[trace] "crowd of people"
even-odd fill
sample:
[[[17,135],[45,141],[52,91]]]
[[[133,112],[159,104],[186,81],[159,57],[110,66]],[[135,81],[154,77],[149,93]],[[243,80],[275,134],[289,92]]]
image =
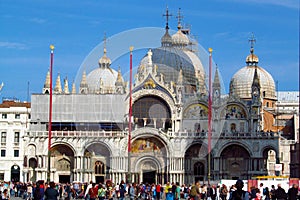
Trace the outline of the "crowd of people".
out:
[[[234,185],[228,187],[224,184],[221,185],[217,184],[201,184],[199,181],[192,185],[181,185],[177,182],[173,183],[168,182],[164,185],[143,183],[139,184],[134,183],[130,184],[123,182],[114,184],[113,182],[108,180],[104,183],[99,183],[97,184],[90,181],[90,183],[82,183],[76,182],[63,184],[54,182],[44,183],[44,181],[39,181],[35,183],[7,182],[0,182],[0,200],[8,200],[12,197],[18,197],[27,200],[69,200],[74,199],[97,200],[123,200],[127,199],[132,200],[142,199],[151,200],[159,200],[163,199],[170,200],[250,200],[299,200],[300,191],[297,184],[295,184],[286,191],[278,184],[276,189],[274,185],[269,188],[264,186],[262,182],[258,187],[251,187],[249,191],[244,190],[244,184],[242,180],[238,180]]]

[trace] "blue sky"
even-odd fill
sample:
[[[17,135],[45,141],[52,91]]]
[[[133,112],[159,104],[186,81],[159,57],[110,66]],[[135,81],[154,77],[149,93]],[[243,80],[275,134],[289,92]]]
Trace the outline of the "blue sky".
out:
[[[169,23],[171,29],[176,30],[177,22],[175,17],[180,7],[183,17],[183,24],[190,24],[192,33],[206,50],[210,47],[214,49],[213,58],[219,69],[227,92],[231,77],[241,68],[245,66],[245,58],[249,53],[250,45],[248,41],[252,31],[256,37],[255,53],[260,59],[259,65],[268,71],[278,83],[278,91],[299,91],[299,0],[171,0],[153,0],[149,1],[133,0],[112,0],[108,1],[100,0],[69,1],[53,0],[0,0],[0,83],[4,82],[0,97],[15,97],[21,100],[27,100],[27,90],[29,81],[29,93],[41,93],[50,61],[50,55],[49,44],[55,44],[54,67],[53,76],[54,80],[59,72],[62,79],[67,76],[70,84],[76,77],[77,73],[85,59],[95,47],[101,43],[105,32],[108,38],[108,47],[110,38],[119,33],[137,28],[150,27],[164,28],[165,20],[162,16],[167,5],[173,15]],[[108,49],[108,56],[112,53],[113,49]],[[99,52],[99,58],[103,55]],[[112,67],[118,69],[117,65]]]

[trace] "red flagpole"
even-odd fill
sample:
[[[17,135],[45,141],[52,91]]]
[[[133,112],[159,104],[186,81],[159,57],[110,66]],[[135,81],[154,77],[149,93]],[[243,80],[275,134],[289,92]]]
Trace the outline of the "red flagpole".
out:
[[[50,173],[51,151],[50,152],[51,148],[52,128],[52,82],[53,64],[54,46],[52,45],[50,45],[51,52],[50,63],[50,89],[49,94],[50,92],[49,110],[49,114],[48,131],[48,163],[47,178],[47,182],[50,182]]]
[[[211,153],[211,145],[212,127],[212,50],[213,52],[212,48],[209,48],[209,90],[208,109],[208,184],[210,183],[211,173],[210,165]]]
[[[131,46],[130,49],[130,80],[129,97],[129,113],[128,136],[128,173],[127,182],[130,183],[131,179],[131,138],[132,122],[131,123],[132,117],[132,56],[133,46]]]

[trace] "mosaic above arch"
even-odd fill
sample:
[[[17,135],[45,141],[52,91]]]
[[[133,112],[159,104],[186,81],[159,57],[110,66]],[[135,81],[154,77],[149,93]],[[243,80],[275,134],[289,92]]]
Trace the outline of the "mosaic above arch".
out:
[[[166,154],[166,150],[165,147],[162,142],[155,138],[151,137],[147,138],[139,138],[133,141],[131,147],[131,153],[133,154],[150,153],[154,153],[157,155],[164,155]]]
[[[199,103],[197,104],[193,104],[187,107],[184,112],[183,114],[183,118],[186,119],[197,119],[205,117],[209,116],[208,115],[208,107],[205,105]]]
[[[247,118],[247,116],[246,112],[244,108],[236,104],[230,104],[232,105],[228,105],[225,109],[222,110],[221,115],[222,119],[224,117],[226,119],[243,119]]]

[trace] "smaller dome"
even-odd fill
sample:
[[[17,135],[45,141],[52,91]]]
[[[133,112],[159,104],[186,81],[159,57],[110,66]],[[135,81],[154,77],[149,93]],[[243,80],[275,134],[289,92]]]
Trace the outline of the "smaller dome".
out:
[[[249,65],[256,65],[259,61],[258,55],[257,57],[254,53],[254,49],[252,48],[251,48],[250,53],[251,54],[246,57],[246,63]]]
[[[190,41],[189,41],[188,37],[185,34],[184,35],[180,29],[173,35],[172,36],[172,41],[173,45],[186,46],[188,45]]]
[[[106,90],[112,88],[114,88],[115,84],[116,81],[118,76],[118,72],[111,68],[96,68],[87,75],[87,80],[88,86],[90,91],[96,91],[100,88],[102,88]]]
[[[99,67],[106,67],[111,65],[111,61],[106,55],[106,48],[104,48],[104,52],[103,56],[99,59],[98,64],[99,62]]]

